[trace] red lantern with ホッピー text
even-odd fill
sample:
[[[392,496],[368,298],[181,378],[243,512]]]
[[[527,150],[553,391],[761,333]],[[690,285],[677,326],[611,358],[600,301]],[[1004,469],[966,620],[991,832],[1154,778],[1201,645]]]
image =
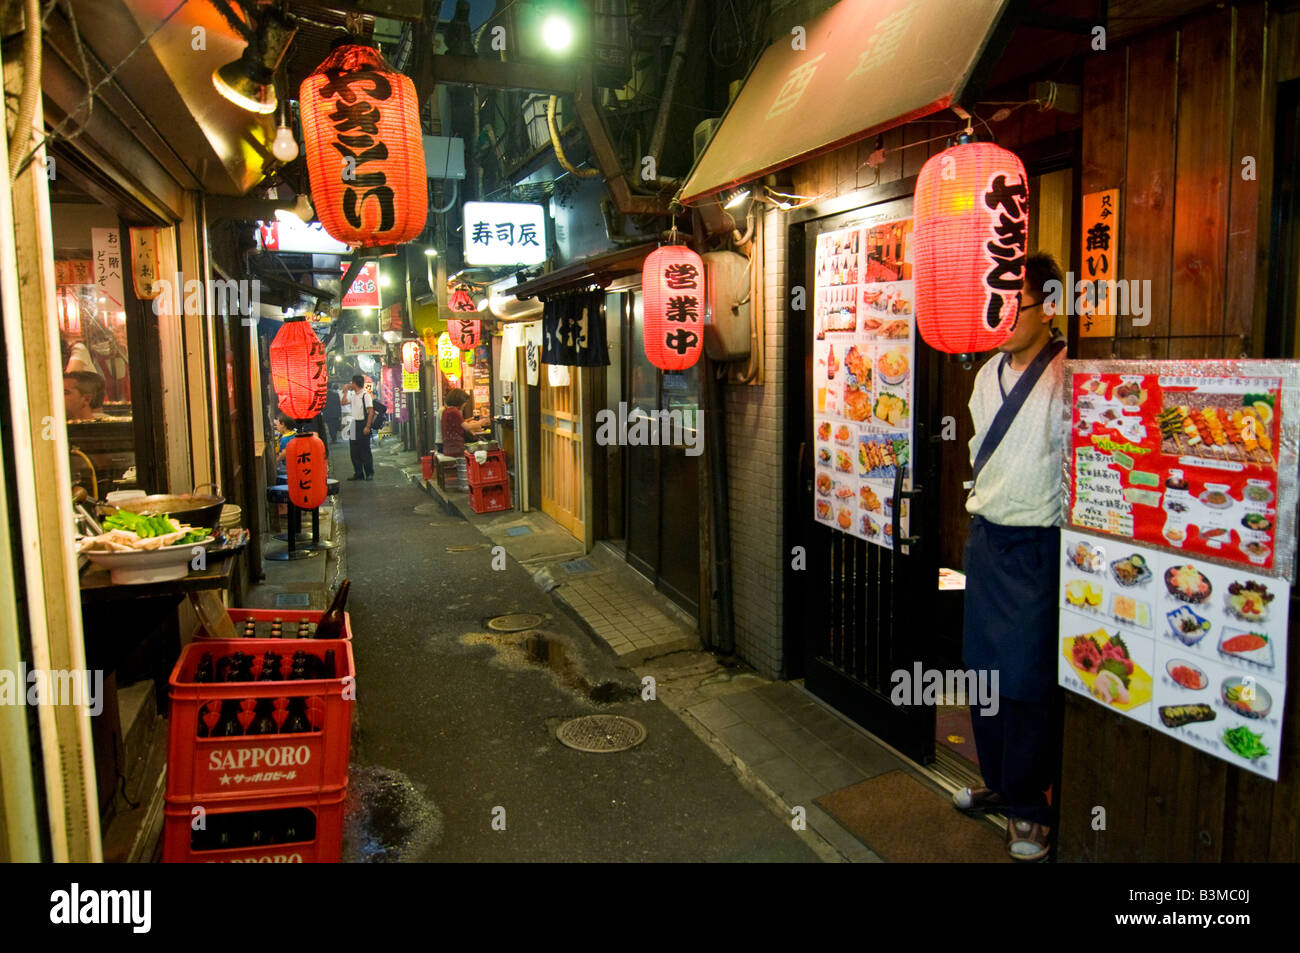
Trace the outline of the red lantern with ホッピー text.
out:
[[[704,269],[701,257],[686,246],[669,245],[658,248],[647,256],[643,268],[642,286],[643,296],[643,339],[647,358],[655,366],[664,370],[685,370],[697,363],[702,347],[702,331],[704,319]]]
[[[286,444],[286,472],[289,500],[297,507],[310,510],[319,507],[327,495],[327,471],[324,443],[317,435],[298,432]]]
[[[967,143],[954,146],[930,158],[920,171],[914,195],[913,253],[914,307],[919,334],[932,348],[949,353],[975,353],[992,350],[1006,341],[1016,326],[1024,277],[1029,186],[1023,165],[1014,154],[992,143]]]
[[[425,228],[428,210],[426,169],[417,96],[411,79],[390,69],[377,49],[360,38],[349,36],[336,41],[334,50],[300,86],[300,112],[312,199],[323,228],[336,240],[368,249],[370,254],[393,254],[397,244],[412,240]]]
[[[480,340],[481,322],[477,320],[459,320],[449,319],[447,323],[448,333],[453,344],[461,350],[471,350],[478,346]]]
[[[402,348],[402,368],[405,373],[414,374],[419,372],[421,364],[421,352],[419,342],[411,340],[403,343]]]
[[[279,408],[293,420],[309,420],[324,410],[328,386],[328,376],[325,368],[326,358],[324,347],[305,318],[292,318],[285,321],[268,349],[273,387],[279,399]]]

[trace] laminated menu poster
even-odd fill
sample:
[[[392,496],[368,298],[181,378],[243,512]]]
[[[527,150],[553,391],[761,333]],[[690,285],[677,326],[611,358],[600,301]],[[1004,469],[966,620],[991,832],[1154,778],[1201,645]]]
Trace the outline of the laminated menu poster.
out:
[[[1166,362],[1072,361],[1065,366],[1070,390],[1070,433],[1065,470],[1069,525],[1157,546],[1218,563],[1242,565],[1262,574],[1294,579],[1297,454],[1297,400],[1300,384],[1296,361],[1170,361]]]
[[[911,219],[888,218],[818,235],[815,260],[813,401],[815,471],[814,518],[821,523],[879,545],[893,548],[895,474],[911,460],[915,324],[912,310]],[[907,535],[905,503],[899,502],[899,532]]]
[[[1289,586],[1277,579],[1175,553],[1066,529],[1062,531],[1062,566],[1059,598],[1059,684],[1238,767],[1278,780],[1286,681]]]

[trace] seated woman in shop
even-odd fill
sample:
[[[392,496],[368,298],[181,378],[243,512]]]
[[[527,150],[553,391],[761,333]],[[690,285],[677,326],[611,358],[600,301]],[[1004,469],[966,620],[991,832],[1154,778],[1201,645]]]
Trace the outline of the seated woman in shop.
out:
[[[490,421],[480,420],[476,415],[466,420],[461,413],[471,398],[463,389],[453,388],[446,394],[445,401],[446,406],[442,415],[443,454],[447,456],[462,456],[465,451],[465,431],[477,436],[490,427]]]

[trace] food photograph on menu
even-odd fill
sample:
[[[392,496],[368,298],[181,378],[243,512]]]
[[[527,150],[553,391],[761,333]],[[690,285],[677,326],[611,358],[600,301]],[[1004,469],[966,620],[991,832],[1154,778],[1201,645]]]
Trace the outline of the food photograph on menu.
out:
[[[910,220],[893,220],[825,232],[817,238],[814,296],[814,436],[816,469],[814,515],[820,523],[892,549],[896,515],[902,534],[906,535],[905,510],[895,514],[894,486],[901,467],[905,475],[911,456],[915,339],[912,303]]]

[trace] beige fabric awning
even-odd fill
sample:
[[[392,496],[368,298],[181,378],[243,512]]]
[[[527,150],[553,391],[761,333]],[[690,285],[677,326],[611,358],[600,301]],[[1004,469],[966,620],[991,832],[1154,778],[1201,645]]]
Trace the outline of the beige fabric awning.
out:
[[[844,0],[806,24],[803,50],[795,33],[778,41],[765,50],[682,189],[681,204],[696,204],[711,195],[795,163],[944,109],[958,101],[1009,3],[1004,0]]]

